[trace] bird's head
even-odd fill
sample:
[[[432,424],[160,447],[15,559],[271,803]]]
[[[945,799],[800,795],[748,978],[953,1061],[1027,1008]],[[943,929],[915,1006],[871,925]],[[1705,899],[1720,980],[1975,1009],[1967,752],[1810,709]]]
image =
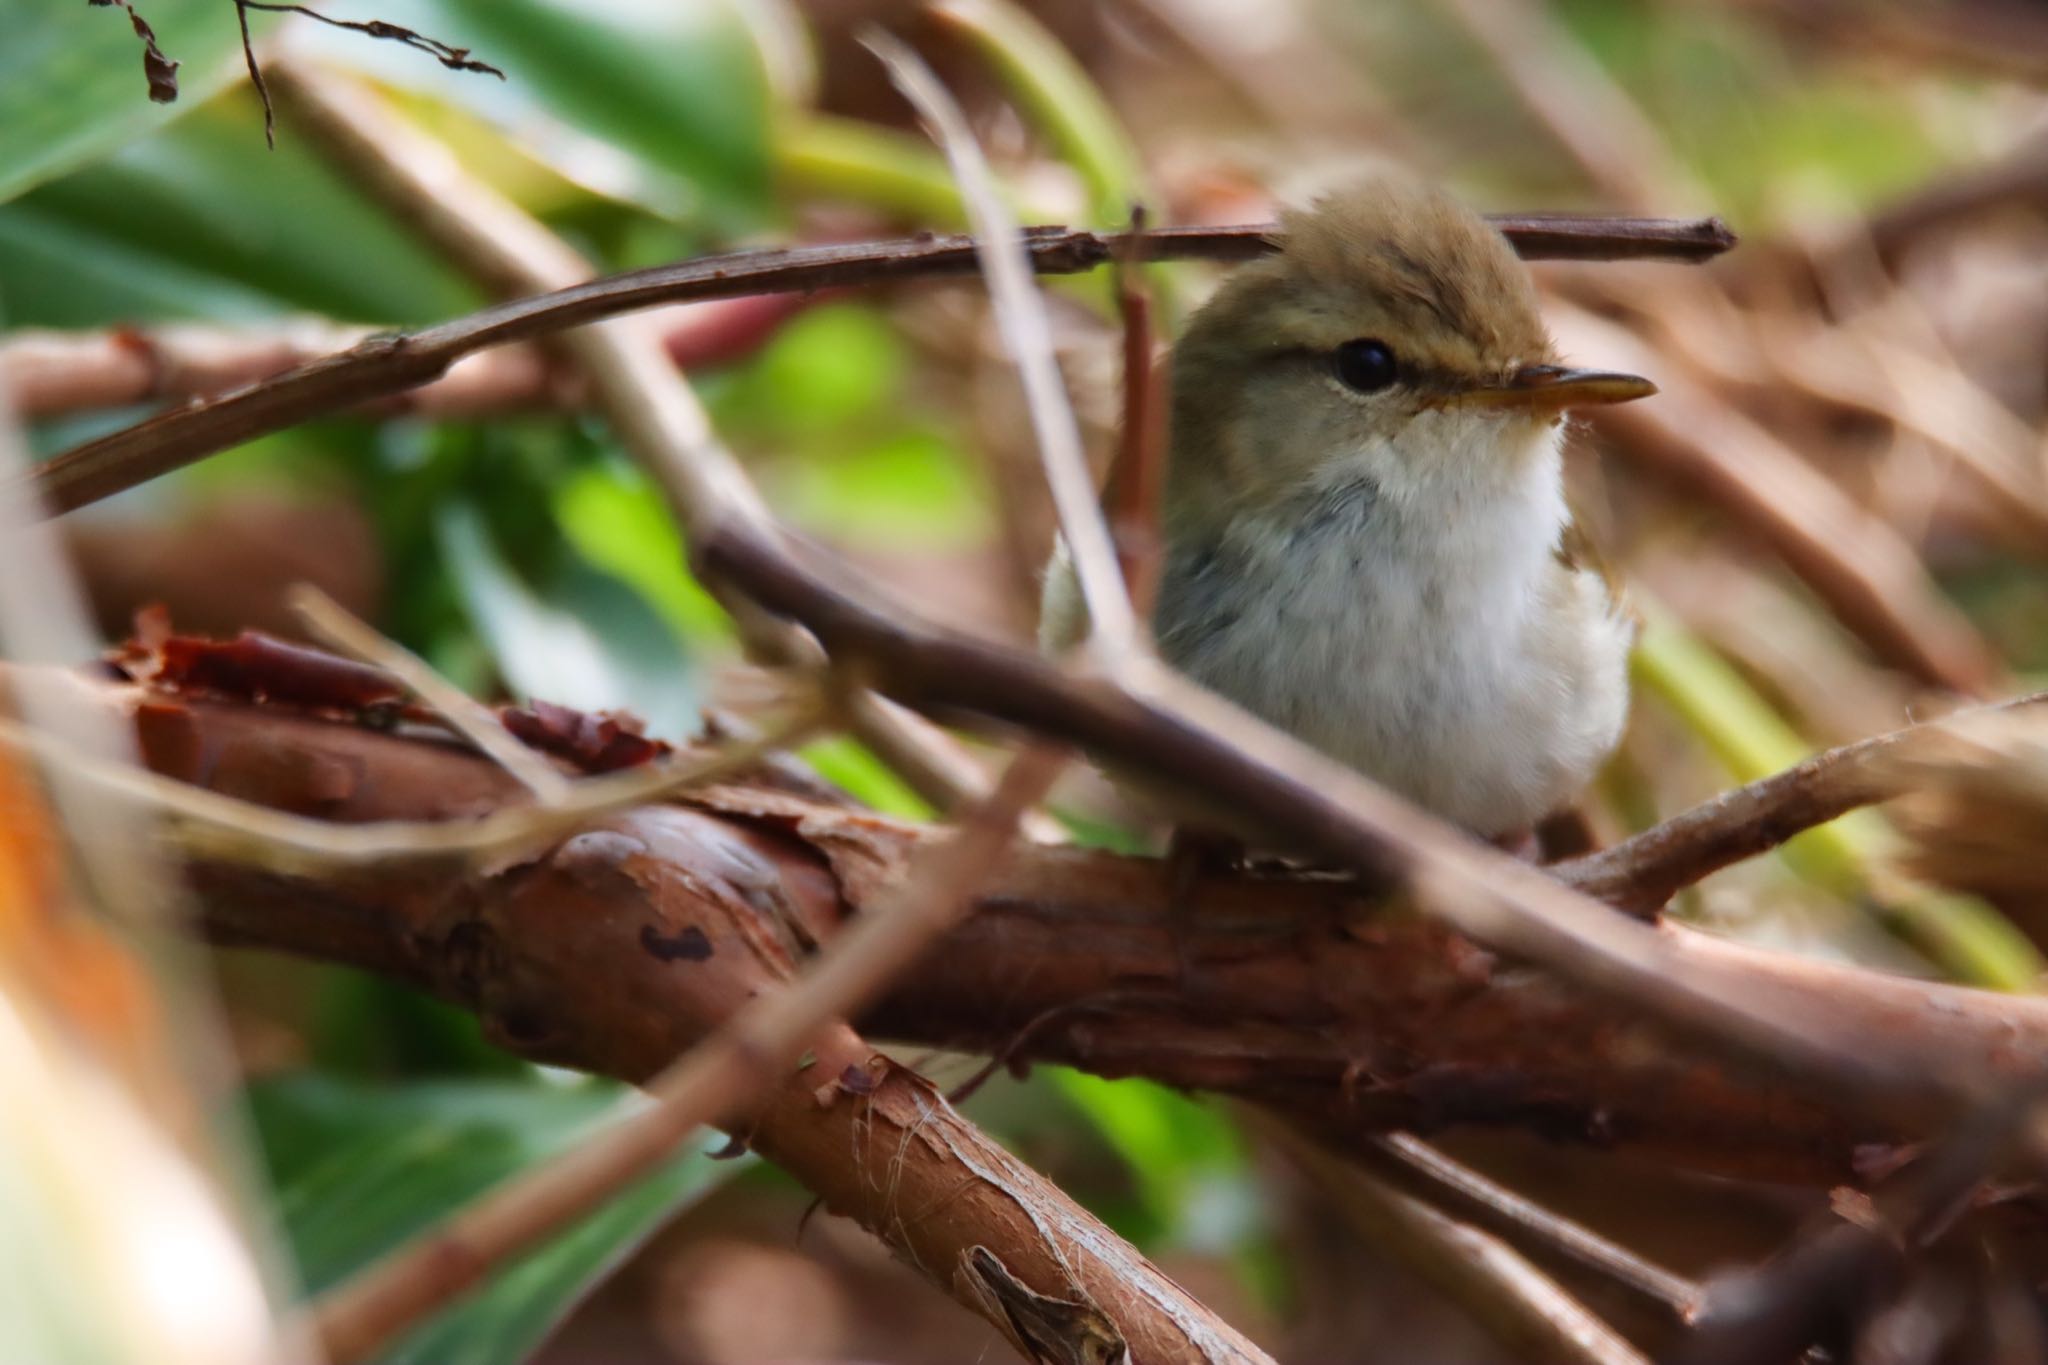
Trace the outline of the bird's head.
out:
[[[1174,351],[1170,502],[1183,514],[1229,515],[1276,504],[1318,484],[1363,478],[1394,499],[1428,499],[1435,490],[1480,488],[1556,448],[1553,428],[1570,408],[1628,401],[1655,392],[1653,384],[1634,375],[1564,368],[1540,318],[1530,277],[1499,231],[1457,202],[1429,187],[1397,178],[1379,178],[1342,189],[1283,217],[1279,252],[1236,270],[1193,318]]]

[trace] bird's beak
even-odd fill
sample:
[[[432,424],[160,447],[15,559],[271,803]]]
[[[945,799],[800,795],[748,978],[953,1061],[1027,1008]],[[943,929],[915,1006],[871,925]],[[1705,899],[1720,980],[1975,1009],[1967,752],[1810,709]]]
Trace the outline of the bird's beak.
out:
[[[1460,404],[1491,407],[1511,407],[1554,412],[1577,407],[1623,403],[1655,394],[1658,388],[1648,380],[1631,374],[1536,364],[1519,369],[1502,384],[1471,388],[1458,395]]]

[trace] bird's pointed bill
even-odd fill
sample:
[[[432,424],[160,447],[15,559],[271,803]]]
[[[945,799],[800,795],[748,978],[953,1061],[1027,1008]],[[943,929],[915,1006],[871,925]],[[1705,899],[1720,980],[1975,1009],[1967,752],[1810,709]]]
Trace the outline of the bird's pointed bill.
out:
[[[1552,410],[1628,402],[1657,393],[1657,387],[1650,381],[1634,374],[1544,365],[1526,367],[1514,373],[1505,383],[1472,388],[1458,395],[1464,405]]]

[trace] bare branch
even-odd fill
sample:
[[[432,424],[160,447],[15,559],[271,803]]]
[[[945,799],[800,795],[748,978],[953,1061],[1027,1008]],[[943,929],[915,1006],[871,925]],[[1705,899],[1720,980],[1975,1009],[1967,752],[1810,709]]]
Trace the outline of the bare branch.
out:
[[[932,71],[905,44],[876,28],[862,40],[881,59],[944,150],[977,233],[977,251],[998,329],[1018,370],[1046,478],[1089,619],[1089,638],[1104,665],[1117,672],[1139,646],[1138,624],[1082,446],[1079,429],[1054,358],[1050,324],[1025,252],[1016,242],[1017,229],[962,113]]]
[[[1860,807],[1884,801],[1907,791],[1909,779],[1897,762],[1921,747],[1939,743],[1948,733],[1948,723],[1970,717],[2034,707],[2048,700],[2048,693],[2036,693],[1827,750],[1784,772],[1723,794],[1610,848],[1553,866],[1552,873],[1579,890],[1635,914],[1652,917],[1672,895],[1717,870],[1769,850],[1804,831]]]
[[[1265,1129],[1315,1182],[1362,1239],[1410,1269],[1460,1307],[1516,1359],[1538,1360],[1563,1365],[1648,1365],[1648,1359],[1579,1301],[1498,1238],[1453,1218],[1372,1175],[1345,1165],[1310,1141],[1276,1125]]]
[[[1140,616],[1150,616],[1161,566],[1161,514],[1166,455],[1164,367],[1156,361],[1152,295],[1140,269],[1126,258],[1115,262],[1117,308],[1122,331],[1121,364],[1122,403],[1119,442],[1103,495],[1122,574]],[[1144,231],[1143,207],[1133,207],[1131,232]]]
[[[493,346],[526,341],[658,304],[972,274],[978,267],[972,238],[941,235],[887,242],[753,251],[631,271],[517,299],[420,331],[382,334],[271,379],[79,445],[38,466],[34,480],[48,506],[59,512],[74,510],[258,436],[431,382],[462,357]],[[1734,237],[1717,219],[1681,221],[1516,215],[1491,220],[1531,259],[1711,258],[1733,245]],[[1023,246],[1038,274],[1067,274],[1093,269],[1124,253],[1137,260],[1192,259],[1245,260],[1274,249],[1273,224],[1236,227],[1151,229],[1141,234],[1102,234],[1064,227],[1026,229]]]
[[[455,47],[402,26],[381,20],[359,21],[337,19],[298,3],[266,3],[262,0],[235,0],[245,65],[263,110],[266,145],[275,148],[275,117],[271,94],[252,44],[248,16],[250,10],[300,15],[328,26],[359,32],[373,39],[389,40],[428,54],[449,70],[493,75],[504,81],[504,71],[472,57],[468,48]]]
[[[695,547],[701,570],[806,623],[838,662],[859,668],[875,688],[921,710],[995,721],[1075,744],[1105,763],[1195,792],[1238,814],[1248,832],[1267,842],[1329,858],[1375,881],[1396,884],[1440,921],[1496,950],[1534,961],[1566,978],[1772,1065],[1796,1068],[1859,1109],[1925,1105],[1939,1112],[1971,1107],[1994,1087],[1987,1071],[1930,1066],[1909,1039],[1881,1052],[1838,1028],[1826,1013],[1765,982],[1681,966],[1669,939],[1482,845],[1382,791],[1355,773],[1168,674],[1147,675],[1140,696],[1099,680],[1070,679],[1033,656],[928,626],[899,603],[881,611],[846,590],[860,575],[838,563],[825,575],[798,561],[786,542],[760,538],[754,528],[724,528]]]
[[[1459,1219],[1486,1228],[1541,1255],[1594,1272],[1682,1322],[1688,1322],[1703,1298],[1701,1286],[1651,1262],[1581,1225],[1558,1216],[1408,1133],[1396,1133],[1347,1144],[1341,1154]]]
[[[940,950],[861,1021],[877,1035],[1239,1095],[1349,1144],[1366,1134],[1458,1124],[1506,1125],[1712,1171],[1795,1183],[1847,1179],[1860,1153],[1938,1133],[1949,1107],[1906,1103],[1874,1116],[1785,1067],[1731,1068],[1724,1041],[1675,1038],[1652,1009],[1622,1004],[1486,952],[1353,883],[1325,876],[1229,876],[1176,885],[1162,863],[1070,848],[1020,847]],[[841,917],[871,914],[933,832],[768,787],[700,788],[687,809],[667,804],[606,816],[596,835],[464,867],[391,861],[347,876],[204,859],[195,870],[212,935],[395,974],[477,1012],[503,1044],[536,1059],[637,1079],[661,1068],[734,998],[705,996],[715,979],[649,958],[643,931],[671,941],[697,923],[723,947],[824,939]],[[321,811],[334,821],[382,824],[475,815],[521,797],[508,775],[467,749],[273,705],[82,681],[135,728],[160,781],[178,780],[192,796]],[[1918,1066],[1937,1076],[1991,1075],[2004,1090],[2039,1080],[2048,1048],[2048,1004],[2037,998],[1969,990],[1753,949],[1668,926],[1656,931],[1668,981],[1711,991],[1755,991],[1855,1044],[1876,1065]],[[599,875],[590,860],[629,859],[627,876]],[[1199,998],[1186,995],[1187,964],[1199,967]],[[655,885],[685,898],[649,904]],[[739,875],[745,892],[715,890]]]

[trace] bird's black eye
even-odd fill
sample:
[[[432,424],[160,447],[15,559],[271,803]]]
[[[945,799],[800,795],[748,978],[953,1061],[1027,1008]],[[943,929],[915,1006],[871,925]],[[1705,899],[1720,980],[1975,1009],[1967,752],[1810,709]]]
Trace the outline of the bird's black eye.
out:
[[[1333,370],[1338,380],[1349,388],[1362,393],[1376,392],[1394,383],[1399,374],[1393,351],[1384,343],[1371,337],[1347,341],[1338,346],[1333,354]]]

